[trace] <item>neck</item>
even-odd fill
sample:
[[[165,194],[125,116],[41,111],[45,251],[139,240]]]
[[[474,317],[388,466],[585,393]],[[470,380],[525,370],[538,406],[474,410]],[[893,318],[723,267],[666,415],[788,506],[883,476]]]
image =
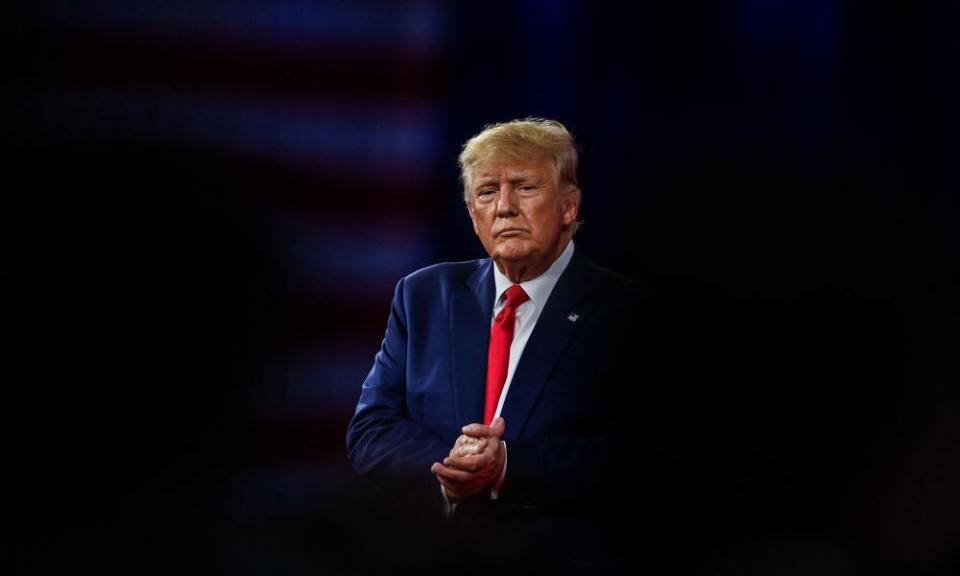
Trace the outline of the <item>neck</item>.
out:
[[[496,264],[501,273],[505,275],[512,283],[517,284],[535,278],[540,275],[548,269],[549,265],[545,267],[540,266],[534,267],[525,262],[511,262],[501,261]]]
[[[516,284],[536,278],[546,272],[553,263],[557,260],[569,243],[570,239],[566,239],[560,243],[558,247],[549,256],[543,255],[529,259],[519,260],[495,260],[495,264],[500,272],[509,279],[512,283]]]

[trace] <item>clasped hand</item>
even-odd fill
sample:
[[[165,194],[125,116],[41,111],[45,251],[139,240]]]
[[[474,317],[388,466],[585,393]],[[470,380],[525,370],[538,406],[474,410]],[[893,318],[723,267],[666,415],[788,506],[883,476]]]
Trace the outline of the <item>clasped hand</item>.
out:
[[[431,467],[431,471],[443,486],[448,498],[461,499],[470,497],[494,487],[500,478],[505,462],[505,448],[501,439],[505,426],[504,419],[498,416],[490,426],[475,423],[462,427],[462,435],[458,437],[448,456],[440,463],[434,463]]]

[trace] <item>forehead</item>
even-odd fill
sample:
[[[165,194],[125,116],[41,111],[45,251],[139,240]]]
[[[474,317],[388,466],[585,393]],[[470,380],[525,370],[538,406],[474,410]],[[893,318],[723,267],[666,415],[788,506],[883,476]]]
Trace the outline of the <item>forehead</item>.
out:
[[[537,156],[532,156],[525,158],[517,158],[495,157],[478,161],[471,170],[471,178],[474,184],[491,180],[498,181],[503,178],[511,179],[524,178],[540,178],[554,175],[555,167],[550,159]]]

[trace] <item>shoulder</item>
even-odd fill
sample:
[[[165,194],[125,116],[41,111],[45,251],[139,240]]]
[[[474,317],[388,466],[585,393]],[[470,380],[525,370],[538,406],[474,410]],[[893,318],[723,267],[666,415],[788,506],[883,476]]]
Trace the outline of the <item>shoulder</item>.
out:
[[[641,294],[641,283],[623,274],[604,267],[596,263],[583,253],[581,263],[578,268],[585,274],[592,276],[595,280],[595,295],[602,298],[611,300],[611,304],[618,303],[633,302],[639,299]]]
[[[450,289],[466,285],[470,279],[490,266],[490,259],[478,259],[461,262],[446,262],[434,264],[417,270],[403,277],[399,283],[407,294],[430,294],[438,292],[445,292]]]
[[[434,264],[417,270],[405,276],[402,280],[409,285],[414,284],[449,281],[462,279],[464,281],[488,263],[490,259],[479,259],[470,261],[454,262],[446,262]]]
[[[615,310],[620,314],[630,316],[637,307],[641,299],[641,287],[640,283],[618,272],[599,267],[600,278],[596,285],[595,296],[602,302],[602,306]]]
[[[640,285],[639,282],[621,273],[597,266],[597,268],[602,277],[603,282],[609,285],[612,289],[627,292],[639,290]]]

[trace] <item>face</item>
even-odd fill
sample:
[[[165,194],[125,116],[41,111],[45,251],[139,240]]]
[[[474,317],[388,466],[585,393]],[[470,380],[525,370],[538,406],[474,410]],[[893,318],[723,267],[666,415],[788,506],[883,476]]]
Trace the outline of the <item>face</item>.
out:
[[[524,280],[543,273],[562,251],[572,234],[580,202],[579,190],[559,188],[557,172],[551,160],[541,159],[518,161],[495,159],[475,166],[471,173],[470,184],[472,196],[467,205],[475,231],[489,255],[512,280],[517,281],[505,268],[523,270]]]

